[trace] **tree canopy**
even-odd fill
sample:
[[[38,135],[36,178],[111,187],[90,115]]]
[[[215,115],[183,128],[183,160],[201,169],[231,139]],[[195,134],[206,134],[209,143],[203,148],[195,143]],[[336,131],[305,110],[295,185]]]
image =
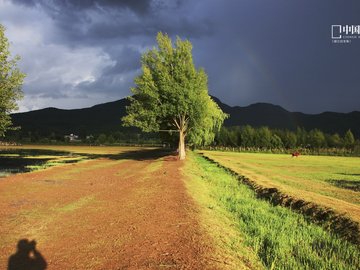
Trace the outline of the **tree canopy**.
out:
[[[351,148],[354,145],[355,141],[353,134],[351,131],[352,130],[348,130],[345,134],[344,139],[344,143],[345,147]]]
[[[214,140],[215,132],[219,130],[226,116],[208,94],[207,80],[207,76],[204,70],[195,68],[192,57],[192,44],[187,40],[182,40],[178,37],[173,47],[171,38],[165,34],[159,33],[157,36],[158,48],[154,48],[144,53],[141,60],[142,66],[142,74],[135,79],[135,87],[131,89],[134,95],[130,97],[131,105],[127,107],[127,115],[122,119],[125,126],[136,126],[147,132],[153,132],[171,130],[176,130],[179,134],[179,155],[180,159],[185,159],[185,140],[190,143],[196,145],[205,145],[210,143]]]
[[[6,131],[7,130],[12,128],[11,118],[9,114],[13,111],[18,109],[17,102],[22,97],[22,93],[21,88],[25,75],[17,67],[17,63],[20,58],[18,55],[11,59],[9,48],[9,42],[5,35],[5,27],[0,24],[0,137],[4,136]]]

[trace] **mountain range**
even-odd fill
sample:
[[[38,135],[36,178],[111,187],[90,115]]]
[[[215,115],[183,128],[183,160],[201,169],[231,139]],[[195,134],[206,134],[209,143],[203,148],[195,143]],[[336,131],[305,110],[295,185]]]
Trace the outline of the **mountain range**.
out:
[[[72,133],[83,135],[106,133],[117,131],[130,131],[132,129],[121,127],[121,119],[126,113],[126,106],[130,104],[127,98],[115,101],[96,105],[88,108],[67,110],[54,108],[48,108],[21,113],[16,113],[11,115],[15,126],[21,126],[21,133],[35,132],[44,136],[48,135],[52,133],[63,135]],[[228,126],[250,125],[254,127],[267,126],[270,128],[295,130],[298,126],[309,130],[317,128],[326,133],[335,133],[344,134],[349,128],[358,139],[360,136],[360,111],[355,111],[348,113],[326,112],[318,114],[307,114],[299,112],[290,112],[280,106],[267,103],[258,103],[243,107],[237,106],[230,106],[221,102],[217,97],[212,97],[213,99],[225,113],[231,116],[225,120],[224,126]]]

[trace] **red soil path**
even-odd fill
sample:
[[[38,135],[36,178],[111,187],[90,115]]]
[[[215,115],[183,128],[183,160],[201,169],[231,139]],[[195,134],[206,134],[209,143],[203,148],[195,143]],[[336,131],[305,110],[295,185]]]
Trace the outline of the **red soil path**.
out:
[[[47,170],[11,176],[0,180],[0,269],[6,269],[9,257],[16,252],[17,241],[24,238],[37,240],[37,249],[46,260],[48,269],[216,269],[211,259],[211,244],[207,237],[203,234],[197,221],[197,211],[192,200],[187,194],[179,169],[183,164],[170,155],[161,159],[135,160],[120,160],[98,159],[76,164],[54,167]]]

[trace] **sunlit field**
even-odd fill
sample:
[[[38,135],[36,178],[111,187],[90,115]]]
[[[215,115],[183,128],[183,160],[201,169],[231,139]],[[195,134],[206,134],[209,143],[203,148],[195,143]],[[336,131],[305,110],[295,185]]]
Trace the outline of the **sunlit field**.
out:
[[[237,178],[215,164],[198,155],[191,155],[191,162],[187,163],[186,170],[189,177],[188,188],[196,200],[203,208],[203,219],[212,221],[212,226],[207,228],[217,241],[219,246],[227,246],[229,261],[240,254],[246,256],[253,251],[266,269],[359,269],[360,252],[357,246],[346,241],[307,220],[302,216],[285,207],[275,206],[268,202],[257,198],[256,193],[246,185],[239,182]],[[238,159],[241,155],[228,155],[228,153],[214,153],[214,156],[224,156]],[[256,260],[250,260],[250,269],[256,269]],[[254,155],[254,157],[261,157],[261,155]],[[209,155],[213,153],[205,153]]]
[[[289,155],[254,153],[241,153],[210,151],[202,151],[204,155],[214,160],[240,174],[247,177],[258,184],[262,186],[270,188],[274,187],[286,194],[333,209],[342,214],[346,214],[356,221],[360,221],[360,195],[359,191],[360,185],[360,158],[354,157],[305,156],[301,156],[294,158]]]

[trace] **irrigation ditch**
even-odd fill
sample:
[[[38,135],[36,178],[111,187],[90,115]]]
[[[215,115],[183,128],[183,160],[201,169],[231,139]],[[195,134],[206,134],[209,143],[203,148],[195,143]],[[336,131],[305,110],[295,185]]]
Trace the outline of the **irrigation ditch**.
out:
[[[341,237],[354,244],[359,245],[360,243],[360,224],[343,214],[337,213],[333,209],[324,207],[312,202],[306,201],[286,194],[276,188],[265,187],[225,166],[202,153],[197,153],[202,157],[208,161],[223,169],[227,172],[232,175],[240,182],[247,185],[255,192],[257,197],[268,201],[275,206],[279,205],[290,209],[293,211],[303,215],[307,220],[321,226],[326,230]]]

